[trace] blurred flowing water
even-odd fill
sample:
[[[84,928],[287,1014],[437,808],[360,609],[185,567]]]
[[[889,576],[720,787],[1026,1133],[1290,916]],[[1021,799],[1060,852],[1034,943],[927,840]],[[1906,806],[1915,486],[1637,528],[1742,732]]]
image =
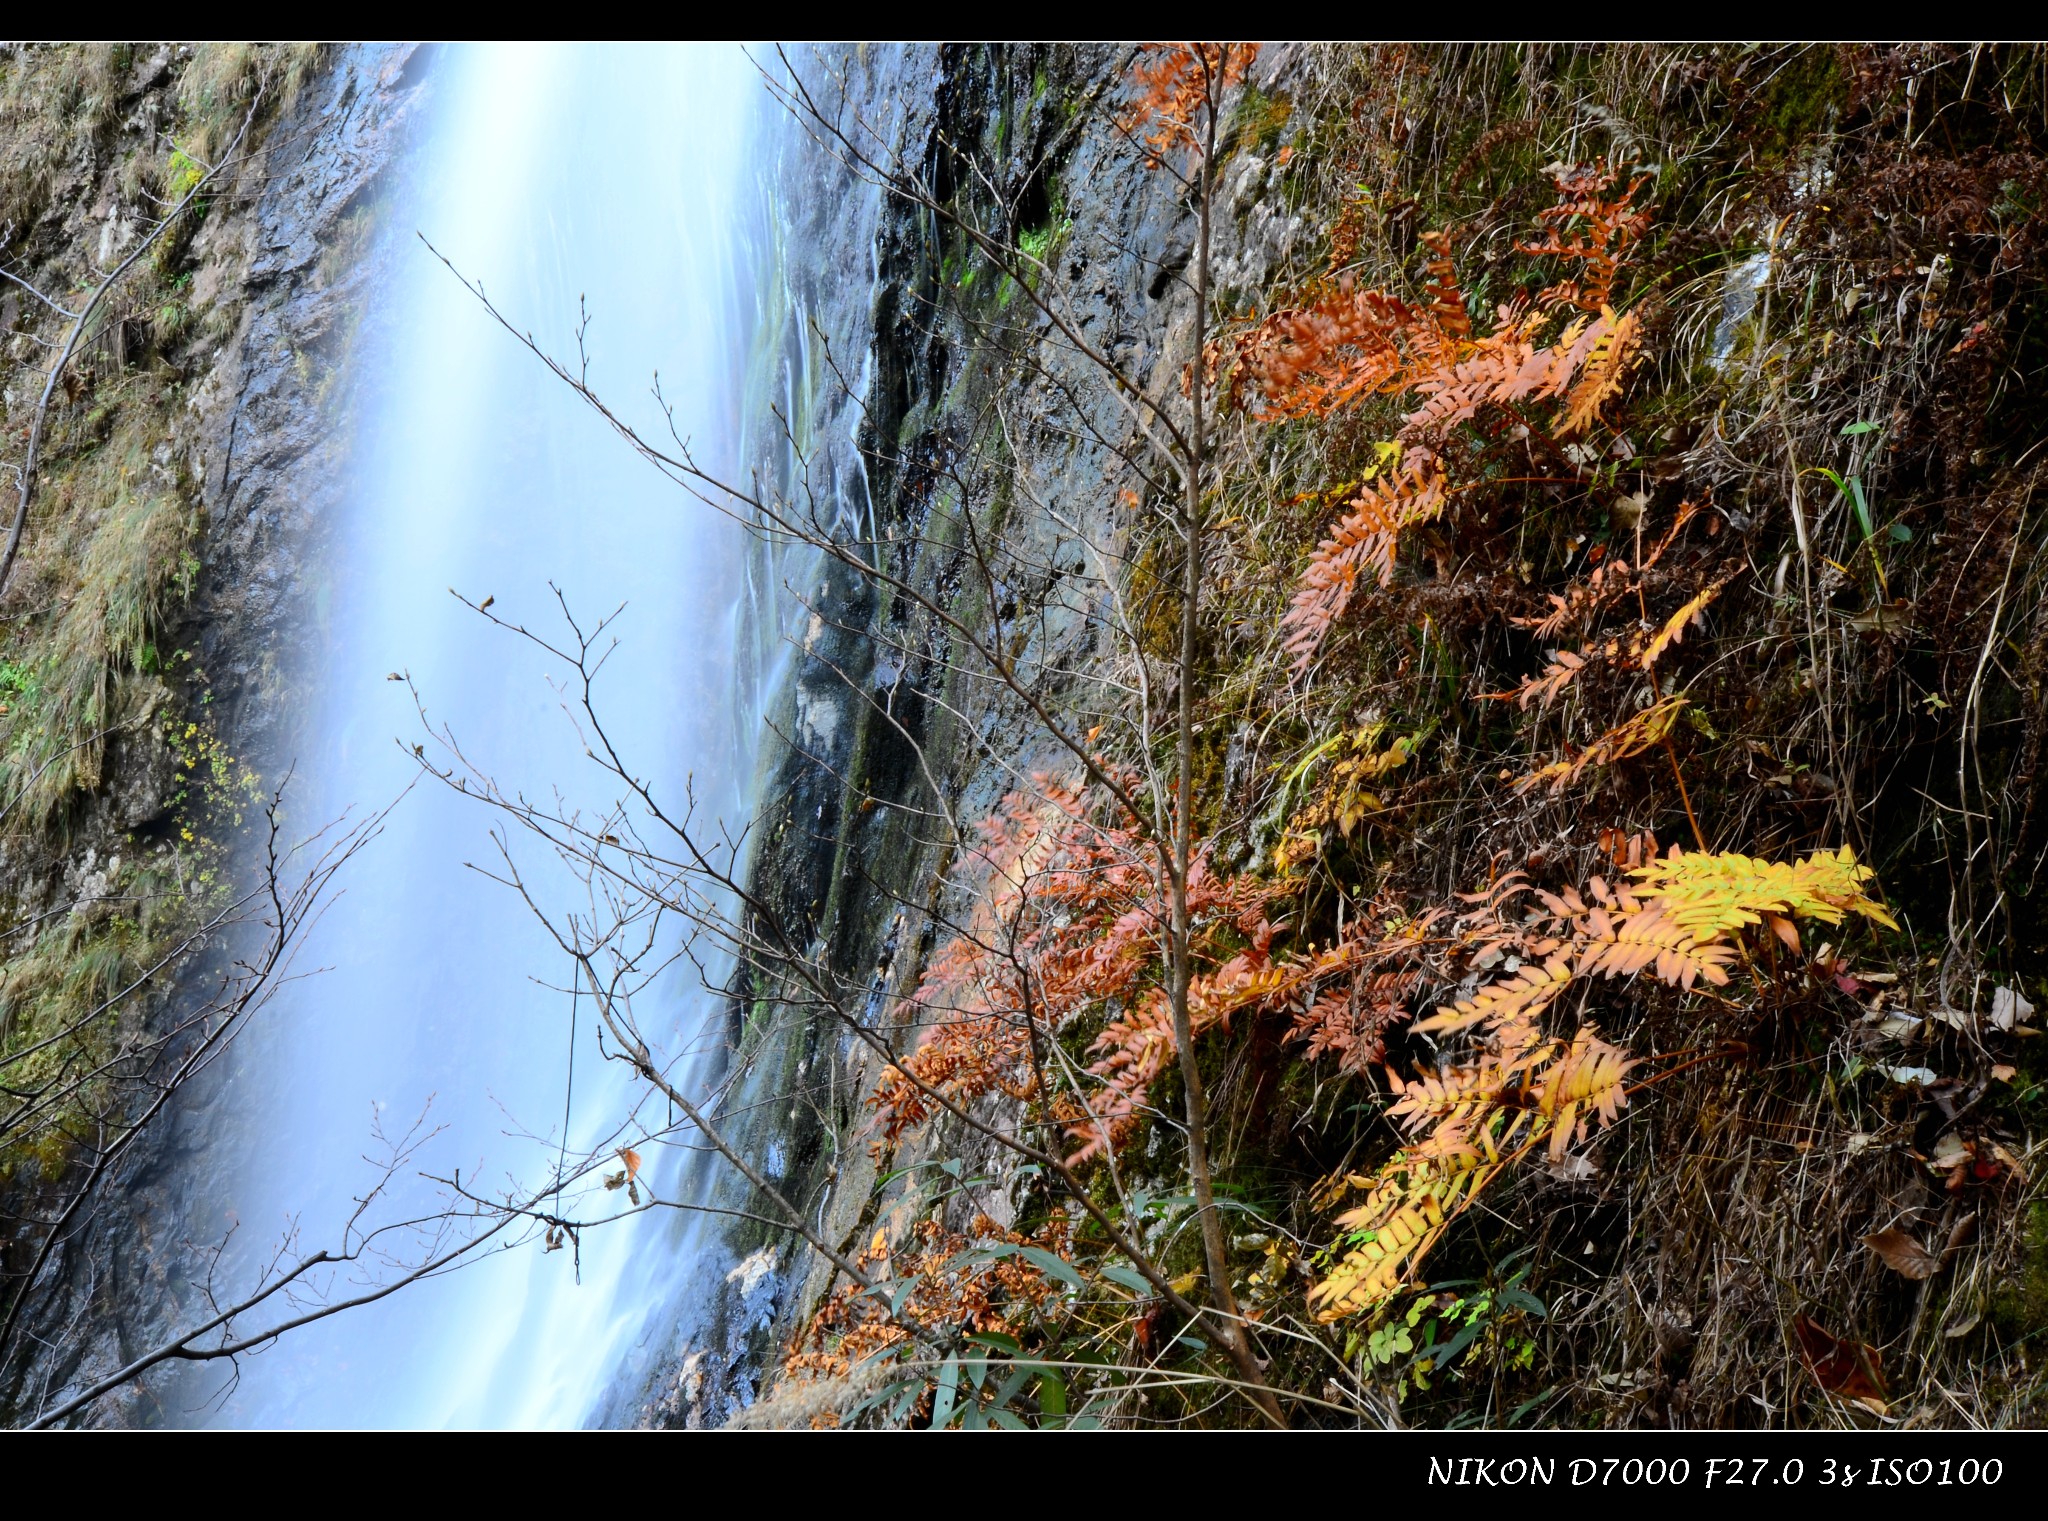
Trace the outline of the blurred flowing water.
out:
[[[397,672],[409,673],[429,711],[506,790],[600,810],[614,798],[563,711],[544,656],[456,602],[450,588],[539,633],[564,634],[551,582],[586,625],[625,603],[598,697],[618,748],[668,803],[693,787],[700,815],[743,818],[768,671],[757,617],[766,579],[740,528],[663,481],[501,328],[416,237],[414,228],[545,348],[574,362],[579,301],[587,302],[590,381],[638,425],[667,430],[647,386],[655,370],[701,465],[728,474],[743,461],[745,377],[773,258],[759,74],[737,47],[505,47],[444,49],[407,181],[390,216],[392,281],[364,354],[352,508],[335,535],[323,604],[325,668],[312,673],[295,821],[303,826],[386,803],[416,774],[410,743],[425,738]],[[301,966],[325,969],[291,987],[245,1043],[229,1083],[244,1154],[216,1170],[219,1222],[238,1222],[234,1261],[248,1270],[296,1219],[304,1248],[335,1240],[354,1198],[375,1182],[373,1129],[440,1128],[371,1217],[394,1220],[439,1202],[419,1171],[460,1175],[486,1193],[546,1181],[560,1145],[572,1021],[564,959],[515,895],[464,866],[495,864],[489,811],[436,785],[419,786],[344,875],[345,892],[316,931]],[[647,1358],[648,1327],[671,1325],[692,1278],[694,1230],[678,1212],[660,1211],[585,1234],[580,1253],[506,1252],[291,1334],[226,1378],[214,1368],[184,1380],[184,1417],[260,1426],[571,1426],[620,1416],[619,1383]],[[645,1098],[624,1064],[602,1060],[588,999],[575,1043],[568,1150],[599,1145]],[[720,1004],[689,975],[668,978],[635,1012],[698,1085],[712,1078]],[[648,1176],[671,1199],[692,1189],[686,1154],[648,1151]],[[566,880],[515,836],[512,845],[550,906],[567,906]]]

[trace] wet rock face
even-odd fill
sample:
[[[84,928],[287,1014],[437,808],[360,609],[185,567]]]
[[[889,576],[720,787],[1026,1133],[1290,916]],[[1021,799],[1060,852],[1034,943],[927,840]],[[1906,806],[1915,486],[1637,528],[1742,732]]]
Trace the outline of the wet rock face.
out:
[[[319,635],[320,549],[345,483],[351,396],[339,382],[352,341],[374,315],[376,207],[387,172],[408,148],[407,131],[429,85],[428,55],[408,45],[331,49],[212,208],[190,245],[194,300],[234,316],[229,336],[193,362],[174,431],[148,455],[147,470],[196,497],[201,519],[194,593],[161,646],[195,651],[214,731],[226,751],[271,778],[293,759],[296,679]],[[188,1201],[204,1181],[211,1143],[236,1123],[233,1103],[204,1083],[145,1133],[70,1225],[24,1315],[28,1353],[0,1368],[0,1417],[20,1418],[57,1392],[108,1371],[198,1304],[194,1243],[181,1239]],[[72,825],[67,852],[53,861],[19,848],[0,867],[17,903],[68,900],[86,920],[109,913],[128,833],[160,823],[181,783],[177,760],[152,721],[178,698],[160,679],[139,697],[143,721],[109,743],[99,784]],[[132,220],[115,199],[95,203],[89,163],[56,186],[45,221],[106,259],[132,243]],[[42,1237],[34,1222],[63,1192],[19,1180],[8,1190],[12,1223],[0,1249],[9,1267],[26,1260]],[[108,1399],[89,1416],[93,1424],[189,1424],[195,1414],[144,1396]],[[123,1019],[165,1020],[206,976],[196,963],[167,994]],[[144,91],[166,87],[173,61],[167,48],[137,65]],[[161,99],[144,94],[137,120],[164,110]]]
[[[407,131],[431,79],[430,52],[407,45],[342,48],[324,73],[306,85],[290,119],[276,124],[265,147],[263,189],[248,217],[222,230],[216,258],[238,272],[246,316],[194,403],[190,474],[200,482],[207,523],[197,622],[204,664],[246,753],[268,769],[290,759],[294,685],[321,633],[322,549],[346,487],[353,395],[346,387],[352,343],[375,322],[374,296],[383,275],[375,226],[384,173],[407,147]]]
[[[790,270],[791,297],[833,335],[834,366],[811,366],[819,424],[806,480],[784,484],[832,505],[817,515],[851,537],[888,543],[889,570],[986,626],[1000,617],[1024,660],[1084,639],[1084,613],[1063,590],[1090,565],[1037,514],[1016,513],[1002,525],[1006,550],[1038,568],[988,597],[932,525],[958,508],[964,481],[978,518],[1007,489],[997,476],[1013,469],[1113,542],[1106,448],[1040,422],[1065,403],[1061,378],[1017,361],[1047,339],[1044,325],[991,305],[994,280],[972,281],[927,214],[902,198],[883,199],[864,228],[856,197],[819,184],[823,160],[796,166],[786,204],[789,246],[818,253]],[[773,727],[790,741],[767,761],[751,891],[803,935],[827,964],[845,1003],[880,1019],[912,984],[931,945],[943,849],[916,821],[942,804],[966,818],[986,815],[1017,767],[1052,759],[1021,706],[959,677],[950,634],[910,600],[836,569],[791,582],[809,604],[792,636],[799,654]],[[1100,101],[1116,65],[1113,49],[951,47],[814,51],[796,58],[813,97],[878,160],[910,168],[1008,233],[1042,235],[1058,214],[1073,224],[1058,270],[1082,331],[1151,383],[1152,360],[1192,238],[1185,211],[1121,154]],[[862,1097],[880,1067],[832,1018],[776,1022],[772,997],[734,1007],[733,1029],[744,1067],[728,1100],[729,1126],[787,1197],[804,1201],[836,1240],[876,1226]],[[757,1274],[741,1272],[770,1242],[759,1230],[728,1235],[729,1271],[650,1381],[634,1418],[652,1425],[722,1424],[769,1383],[825,1281],[809,1249],[788,1250]],[[993,464],[984,426],[998,405],[1019,422],[1017,458]],[[951,143],[1000,168],[997,186],[951,182]],[[1115,398],[1102,393],[1079,431],[1120,438],[1125,424]],[[728,1207],[763,1209],[734,1189]]]
[[[900,198],[885,199],[865,242],[849,236],[842,195],[790,198],[790,244],[825,251],[792,281],[825,313],[850,290],[873,291],[860,358],[838,358],[859,402],[836,415],[858,441],[868,498],[865,530],[890,544],[888,570],[938,597],[1042,676],[1037,694],[1055,714],[1077,704],[1117,652],[1094,643],[1109,609],[1091,603],[1128,533],[1117,444],[1135,445],[1125,407],[1042,317],[997,302],[930,214]],[[960,679],[953,637],[903,597],[822,577],[777,732],[797,738],[769,763],[752,891],[806,930],[848,1004],[880,1027],[911,991],[958,901],[948,895],[941,832],[909,821],[944,810],[967,822],[988,816],[1020,773],[1066,764],[1023,703],[990,683]],[[1197,228],[1172,176],[1148,167],[1113,122],[1125,55],[1108,47],[824,49],[797,59],[828,115],[866,127],[862,143],[877,159],[909,168],[1003,237],[1043,237],[1073,330],[1156,398],[1170,395],[1192,344],[1193,297],[1184,280]],[[938,1124],[890,1158],[910,1179],[879,1187],[863,1101],[882,1065],[828,1016],[760,1040],[760,1006],[734,1014],[751,1069],[728,1103],[737,1116],[767,1095],[807,1094],[749,1137],[763,1170],[849,1251],[879,1226],[893,1233],[931,1209],[916,1164],[947,1159],[1001,1180],[1012,1160],[984,1138]],[[797,1246],[744,1297],[727,1284],[697,1341],[681,1347],[640,1415],[652,1424],[718,1424],[775,1382],[780,1362],[832,1275],[812,1252]],[[1211,269],[1222,306],[1260,289],[1297,244],[1301,224],[1270,195],[1272,164],[1253,153],[1228,154]],[[984,589],[930,529],[966,492],[1015,575]],[[950,147],[973,154],[989,177],[951,182]],[[1278,48],[1261,58],[1256,83],[1275,87],[1291,62]],[[1000,1183],[973,1201],[1001,1220],[1013,1213]],[[735,1264],[766,1238],[738,1231],[727,1242]],[[1058,503],[1068,528],[1025,503]]]
[[[196,290],[240,306],[240,321],[192,387],[185,421],[161,462],[193,482],[206,519],[187,641],[197,645],[229,747],[272,775],[294,754],[297,676],[322,632],[322,548],[347,485],[349,352],[379,323],[376,207],[431,78],[430,55],[400,46],[334,51],[194,242]],[[1113,468],[1100,438],[1122,437],[1122,409],[1100,386],[1076,429],[1050,348],[1036,375],[984,341],[988,283],[964,288],[922,211],[844,176],[792,132],[776,165],[787,247],[776,401],[808,392],[800,473],[764,418],[754,475],[844,532],[916,544],[962,470],[985,502],[993,486],[977,431],[998,399],[1016,426],[1017,456],[1003,464],[1042,498],[1068,503],[1089,535],[1115,544]],[[752,888],[815,940],[851,1002],[880,1012],[909,989],[933,943],[941,853],[901,804],[928,810],[934,784],[963,819],[985,816],[1008,783],[1005,763],[1042,764],[1037,731],[1015,704],[955,686],[946,634],[844,570],[783,558],[762,565],[759,585],[804,602],[789,629],[793,667],[769,722],[788,742],[765,760]],[[948,141],[1007,167],[1000,198],[1022,230],[1070,220],[1058,271],[1080,330],[1155,391],[1175,380],[1157,360],[1186,338],[1191,220],[1164,180],[1138,165],[1103,104],[1121,57],[1113,48],[830,49],[796,55],[807,80],[843,84],[842,119],[871,127],[877,155],[946,175]],[[175,1224],[210,1140],[235,1124],[232,1094],[205,1092],[108,1186],[102,1214],[65,1249],[35,1329],[58,1352],[0,1375],[0,1409],[107,1369],[190,1303],[190,1249]],[[732,1022],[744,1063],[729,1103],[746,1146],[768,1175],[839,1234],[876,1223],[860,1098],[879,1066],[826,1019],[755,1041],[738,999]],[[738,1230],[716,1264],[677,1263],[703,1277],[694,1305],[603,1417],[614,1424],[719,1425],[755,1398],[818,1289],[808,1252]],[[1027,632],[1020,659],[1057,645],[1083,660],[1087,619],[1060,588],[1093,566],[1037,514],[1022,515],[1010,547],[1041,570],[1000,589],[991,613]],[[1249,208],[1248,235],[1219,249],[1218,266],[1249,288],[1285,250],[1294,229],[1264,209],[1265,168],[1247,157],[1232,171],[1231,204]],[[157,757],[110,750],[103,833],[158,815],[174,780]],[[906,549],[895,570],[970,605],[957,560]],[[74,204],[61,210],[93,239],[126,237],[111,209]],[[94,1419],[127,1424],[192,1418],[156,1404],[103,1407]],[[108,867],[109,840],[93,839],[71,857],[80,884]],[[981,1171],[988,1146],[935,1139]],[[746,1191],[721,1184],[713,1203],[748,1208]]]

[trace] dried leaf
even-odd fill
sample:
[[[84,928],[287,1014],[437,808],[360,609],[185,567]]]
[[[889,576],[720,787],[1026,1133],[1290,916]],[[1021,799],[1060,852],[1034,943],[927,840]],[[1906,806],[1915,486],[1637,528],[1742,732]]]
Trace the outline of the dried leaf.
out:
[[[1916,1238],[1905,1231],[1892,1227],[1861,1237],[1862,1243],[1876,1254],[1889,1268],[1905,1277],[1917,1281],[1930,1277],[1939,1268],[1940,1260],[1925,1249]]]
[[[2015,989],[2008,987],[1998,987],[1993,993],[1989,1018],[1992,1025],[2001,1030],[2009,1030],[2024,1020],[2034,1012],[2034,1006]]]
[[[1952,1132],[1939,1137],[1928,1164],[1937,1171],[1944,1171],[1961,1166],[1973,1160],[1975,1153],[1974,1147],[1957,1134]]]
[[[1669,646],[1681,642],[1688,625],[1698,620],[1707,605],[1717,597],[1730,578],[1724,575],[1705,587],[1671,616],[1650,642],[1640,658],[1640,668],[1648,672]]]
[[[636,1150],[629,1147],[619,1149],[618,1154],[625,1165],[627,1182],[631,1182],[636,1179],[642,1164],[642,1158]]]
[[[1803,1314],[1794,1317],[1793,1328],[1806,1365],[1822,1389],[1859,1404],[1882,1416],[1888,1410],[1877,1350],[1864,1342],[1840,1340]]]
[[[1957,1220],[1950,1230],[1942,1252],[1943,1260],[1952,1255],[1973,1238],[1978,1220],[1978,1212],[1973,1210]]]
[[[1910,626],[1912,602],[1903,599],[1892,602],[1879,602],[1864,612],[1844,619],[1848,626],[1862,633],[1887,635],[1903,632]]]

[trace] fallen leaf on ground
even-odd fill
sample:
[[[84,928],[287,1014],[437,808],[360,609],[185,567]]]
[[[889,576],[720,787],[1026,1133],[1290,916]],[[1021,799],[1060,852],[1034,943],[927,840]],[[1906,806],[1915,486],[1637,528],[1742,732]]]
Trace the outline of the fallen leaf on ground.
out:
[[[2028,1170],[2023,1166],[2018,1157],[2002,1144],[1994,1142],[1991,1147],[1992,1155],[2008,1169],[2023,1183],[2029,1178]]]
[[[1955,1222],[1948,1235],[1942,1254],[1944,1260],[1973,1238],[1978,1218],[1978,1212],[1972,1211]]]
[[[1803,1314],[1794,1317],[1793,1329],[1809,1371],[1824,1390],[1861,1405],[1880,1415],[1887,1414],[1886,1394],[1876,1349],[1862,1342],[1840,1340]]]
[[[1939,1081],[1938,1074],[1931,1069],[1923,1066],[1893,1066],[1885,1065],[1878,1069],[1897,1084],[1909,1086],[1930,1086]]]
[[[2034,1006],[2015,989],[2008,987],[1998,987],[1993,993],[1989,1018],[1992,1025],[2000,1030],[2010,1030],[2034,1012]]]
[[[1974,1158],[1975,1152],[1973,1147],[1959,1135],[1951,1132],[1939,1137],[1929,1162],[1930,1166],[1939,1171],[1945,1171],[1966,1164]]]
[[[1939,1259],[1927,1251],[1916,1238],[1905,1231],[1892,1227],[1861,1237],[1862,1243],[1871,1250],[1892,1270],[1910,1279],[1925,1280],[1939,1267]]]

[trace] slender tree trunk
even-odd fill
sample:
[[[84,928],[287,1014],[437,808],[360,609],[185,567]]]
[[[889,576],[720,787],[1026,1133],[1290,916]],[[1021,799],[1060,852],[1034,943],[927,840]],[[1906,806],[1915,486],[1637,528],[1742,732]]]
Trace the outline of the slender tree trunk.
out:
[[[1192,1033],[1189,1000],[1193,974],[1189,898],[1195,828],[1193,791],[1194,687],[1203,544],[1203,486],[1206,469],[1205,354],[1216,122],[1225,71],[1219,69],[1209,79],[1196,199],[1198,234],[1193,268],[1195,304],[1191,394],[1192,415],[1185,469],[1183,600],[1178,681],[1177,784],[1170,877],[1169,977],[1172,1018],[1184,1087],[1189,1172],[1197,1208],[1211,1298],[1235,1362],[1252,1362],[1231,1285],[1224,1232],[1215,1202],[1207,1136],[1207,1103]]]

